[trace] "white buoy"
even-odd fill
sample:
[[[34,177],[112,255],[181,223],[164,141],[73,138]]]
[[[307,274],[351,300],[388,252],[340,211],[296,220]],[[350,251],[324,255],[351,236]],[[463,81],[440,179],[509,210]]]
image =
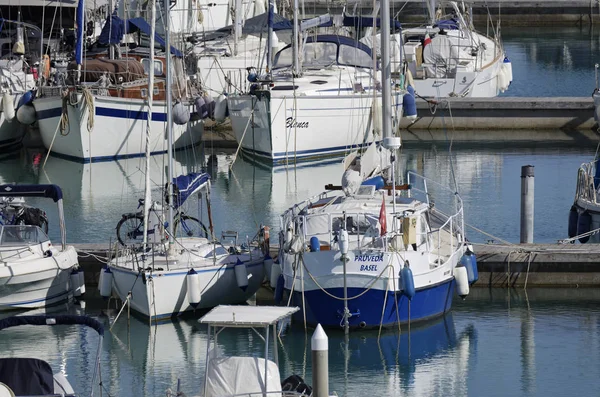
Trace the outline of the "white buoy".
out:
[[[456,282],[456,289],[459,296],[464,299],[470,292],[468,280],[468,275],[467,270],[465,266],[457,266],[454,270],[454,274]]]
[[[339,240],[339,248],[342,255],[347,255],[349,247],[348,242],[349,244],[349,239],[347,230],[343,229],[340,231]]]
[[[200,276],[193,268],[186,274],[187,289],[188,303],[194,308],[201,302],[201,298]]]
[[[82,295],[85,294],[86,290],[85,285],[85,275],[83,269],[79,268],[78,272],[79,280],[79,285],[80,291]]]
[[[29,125],[33,124],[36,120],[36,113],[35,108],[31,105],[22,105],[17,111],[16,115],[17,119],[20,123],[25,125]]]
[[[276,263],[272,263],[270,275],[270,286],[274,289],[275,289],[277,285],[278,279],[282,272],[280,264]]]
[[[81,296],[80,282],[79,273],[77,269],[73,269],[70,275],[71,291],[72,289],[73,295],[73,296],[77,297]]]
[[[246,265],[244,264],[238,259],[238,260],[234,268],[236,280],[238,287],[244,291],[246,291],[246,290],[248,286],[248,275]]]
[[[101,273],[100,294],[100,295],[105,298],[109,298],[111,296],[112,292],[112,283],[113,275],[110,269],[111,268],[106,267]]]
[[[274,262],[270,255],[267,253],[263,261],[264,273],[266,277],[266,280],[271,280],[271,273],[272,267]]]
[[[503,63],[503,67],[507,77],[509,84],[513,81],[512,64],[510,60],[505,56]]]
[[[224,121],[225,121],[226,117],[227,109],[227,99],[224,94],[220,94],[216,101],[214,112],[214,120],[220,123]]]
[[[12,96],[7,90],[3,95],[2,102],[2,108],[4,113],[5,119],[9,122],[10,122],[14,119],[15,115],[14,104],[14,100]]]

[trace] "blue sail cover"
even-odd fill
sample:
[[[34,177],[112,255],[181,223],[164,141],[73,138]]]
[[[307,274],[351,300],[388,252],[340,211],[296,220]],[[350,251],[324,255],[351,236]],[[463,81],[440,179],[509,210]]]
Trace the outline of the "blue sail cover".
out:
[[[127,19],[127,32],[141,31],[142,32],[149,36],[151,32],[151,27],[145,19],[138,17],[138,18]],[[166,44],[165,40],[159,35],[155,31],[155,41],[165,48]],[[171,46],[170,50],[173,55],[182,59],[183,55],[176,47]]]
[[[457,19],[455,18],[450,18],[452,19],[444,20],[439,20],[434,26],[434,27],[438,27],[439,29],[452,30],[458,30],[459,28],[459,23]]]
[[[78,3],[76,15],[76,19],[77,33],[76,44],[75,59],[77,64],[80,65],[82,64],[83,47],[85,26],[84,25],[84,20],[85,4],[84,0],[79,0]]]
[[[187,199],[190,196],[205,186],[210,179],[210,175],[207,173],[191,173],[186,175],[181,175],[173,179],[173,184],[175,188],[176,201],[174,204],[174,208],[179,208]]]
[[[70,315],[59,315],[55,316],[37,315],[27,315],[23,316],[14,316],[2,319],[0,319],[0,330],[12,327],[26,325],[85,325],[97,331],[100,336],[104,336],[104,327],[102,323],[88,316]]]
[[[48,185],[0,185],[0,196],[9,197],[44,197],[53,199],[55,203],[63,198],[62,191],[59,186],[47,184]]]
[[[121,42],[125,32],[125,25],[122,19],[117,16],[115,12],[112,15],[108,17],[104,26],[98,39],[99,43],[103,45],[114,44],[118,44]]]

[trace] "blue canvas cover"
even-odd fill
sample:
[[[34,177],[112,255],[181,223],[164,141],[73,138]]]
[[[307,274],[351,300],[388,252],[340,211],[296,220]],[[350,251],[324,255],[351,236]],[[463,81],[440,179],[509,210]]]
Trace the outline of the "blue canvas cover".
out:
[[[84,18],[85,6],[83,0],[79,0],[77,8],[76,17],[77,34],[76,41],[75,58],[78,65],[82,63],[83,50],[84,40],[85,22]]]
[[[151,31],[151,27],[145,19],[138,17],[138,18],[127,19],[127,32],[131,32],[140,31],[146,34],[146,35],[150,35]],[[182,52],[175,48],[176,47],[171,46],[171,52],[174,56],[182,58],[183,56]],[[164,48],[166,44],[165,40],[159,35],[155,33],[155,38],[156,42],[160,44]]]
[[[0,196],[11,197],[41,197],[52,198],[56,202],[62,199],[63,197],[62,191],[59,186],[51,184],[41,185],[0,185]]]
[[[113,13],[112,15],[108,17],[104,26],[98,39],[99,43],[103,45],[112,44],[119,44],[124,36],[125,31],[125,25],[122,19]]]
[[[439,29],[452,30],[458,30],[459,28],[459,23],[457,19],[455,18],[450,18],[452,19],[438,21],[434,26],[434,27],[438,27]]]
[[[43,360],[32,358],[20,358],[0,358],[0,382],[4,383],[13,391],[16,396],[37,396],[50,395],[54,393],[54,388],[53,373],[49,364]]]
[[[174,191],[176,199],[174,204],[174,208],[179,208],[187,199],[190,196],[202,188],[210,179],[210,175],[207,173],[192,173],[185,175],[181,175],[173,179]]]

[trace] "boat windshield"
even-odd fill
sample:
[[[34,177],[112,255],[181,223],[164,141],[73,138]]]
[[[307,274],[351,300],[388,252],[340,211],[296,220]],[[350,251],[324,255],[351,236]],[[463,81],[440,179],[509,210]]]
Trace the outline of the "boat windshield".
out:
[[[38,226],[22,225],[5,225],[0,227],[0,247],[5,246],[18,246],[40,244],[49,241],[48,237]]]
[[[366,68],[371,68],[373,62],[370,54],[362,48],[342,43],[334,42],[309,42],[304,45],[304,50],[302,58],[302,65],[303,69],[321,69],[333,65],[342,65]],[[293,50],[292,46],[288,46],[276,53],[273,69],[292,67],[293,62]]]

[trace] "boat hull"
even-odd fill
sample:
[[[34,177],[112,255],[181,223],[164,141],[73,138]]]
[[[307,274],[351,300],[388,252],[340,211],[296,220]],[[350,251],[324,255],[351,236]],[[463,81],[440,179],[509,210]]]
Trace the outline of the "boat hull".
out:
[[[455,288],[455,283],[453,278],[439,284],[416,291],[415,296],[410,300],[399,292],[374,289],[366,291],[360,288],[348,288],[348,297],[357,296],[364,292],[360,297],[349,301],[348,308],[351,314],[349,321],[350,328],[362,328],[385,327],[389,327],[399,324],[412,323],[429,320],[440,316],[449,311],[451,307]],[[300,307],[301,311],[294,314],[294,320],[302,324],[306,313],[306,321],[309,326],[321,325],[329,328],[343,327],[343,320],[344,304],[343,300],[333,298],[329,295],[343,298],[343,288],[330,288],[325,291],[319,290],[305,291],[303,296],[302,292],[294,291],[292,299],[293,305]]]
[[[233,131],[237,141],[243,151],[267,163],[282,164],[313,160],[330,157],[339,157],[359,148],[367,147],[370,143],[382,140],[381,136],[373,134],[372,108],[373,104],[372,94],[360,94],[324,95],[280,96],[270,97],[266,95],[232,95],[228,97],[228,104]],[[396,112],[401,113],[402,95],[395,95],[394,100]]]
[[[0,279],[0,310],[25,309],[39,308],[59,303],[71,299],[73,295],[70,277],[72,268],[77,265],[77,255],[73,247],[68,247],[65,251],[55,254],[51,257],[26,260],[3,267]]]
[[[207,309],[223,304],[232,304],[243,303],[255,294],[260,287],[264,278],[264,268],[262,257],[260,260],[246,263],[248,275],[248,287],[244,290],[238,287],[234,270],[235,262],[226,266],[220,265],[194,269],[200,276],[200,282],[202,293],[200,302],[195,308],[189,304],[187,293],[187,282],[186,277],[189,269],[182,269],[167,271],[141,272],[117,266],[109,267],[113,273],[113,289],[122,301],[126,301],[129,292],[131,291],[130,303],[133,310],[155,322],[177,316],[186,312]]]
[[[73,94],[71,98],[64,99],[66,112],[63,112],[63,99],[59,96],[44,97],[34,100],[40,134],[43,144],[54,155],[76,161],[85,162],[108,161],[121,158],[140,157],[145,155],[145,150],[147,115],[146,102],[140,99],[124,99],[95,95],[90,105],[82,94]],[[151,154],[161,154],[167,152],[166,118],[166,105],[164,101],[157,101],[153,111],[149,138]],[[173,141],[175,150],[186,148],[200,143],[203,130],[203,121],[191,121],[185,125],[173,125]],[[66,125],[61,125],[61,117],[69,120]]]

